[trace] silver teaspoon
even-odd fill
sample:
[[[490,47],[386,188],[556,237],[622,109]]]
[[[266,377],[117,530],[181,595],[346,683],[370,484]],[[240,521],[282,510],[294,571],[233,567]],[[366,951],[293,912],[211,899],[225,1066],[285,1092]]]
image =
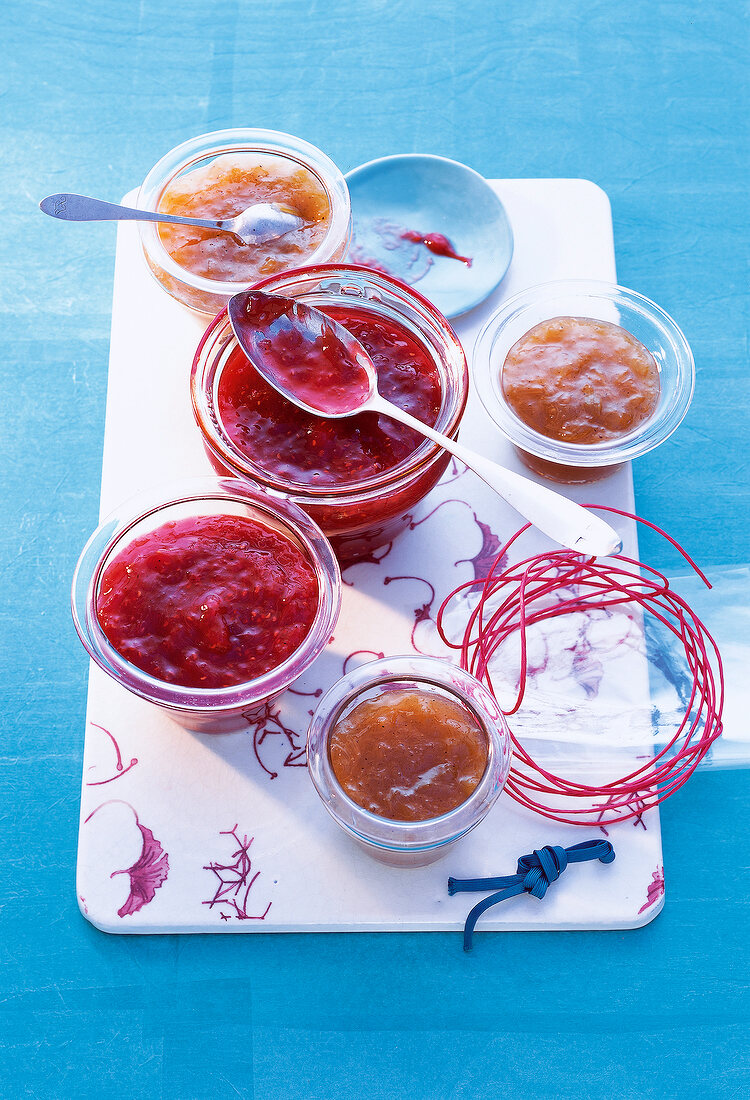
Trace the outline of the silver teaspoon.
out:
[[[445,436],[383,398],[377,390],[377,372],[367,352],[348,330],[320,311],[300,301],[245,289],[232,297],[228,304],[229,320],[238,343],[259,374],[284,397],[311,414],[335,418],[346,417],[367,411],[386,415],[415,430],[457,457],[489,486],[545,534],[566,547],[585,555],[606,556],[620,552],[622,545],[619,535],[604,520],[558,493],[489,460]]]
[[[275,203],[260,203],[252,205],[233,218],[218,220],[194,218],[132,208],[77,194],[61,193],[45,197],[39,204],[43,212],[58,219],[70,221],[88,221],[129,220],[184,224],[219,230],[230,234],[244,245],[261,244],[281,237],[303,226],[305,222],[292,208]]]

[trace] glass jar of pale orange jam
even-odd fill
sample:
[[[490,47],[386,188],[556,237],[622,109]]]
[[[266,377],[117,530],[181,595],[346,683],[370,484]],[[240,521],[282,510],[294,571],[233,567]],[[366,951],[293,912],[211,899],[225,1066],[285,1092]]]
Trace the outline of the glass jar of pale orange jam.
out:
[[[555,317],[536,325],[515,343],[506,356],[501,373],[501,386],[509,405],[523,423],[543,436],[569,443],[589,445],[617,439],[634,430],[651,416],[656,409],[660,387],[658,365],[648,349],[621,326],[587,317]],[[523,455],[528,466],[555,480],[592,480],[592,472],[584,468],[559,466],[533,456]]]
[[[337,720],[330,734],[329,751],[334,775],[351,799],[374,814],[398,821],[422,821],[451,811],[467,799],[477,787],[487,765],[488,737],[476,717],[456,699],[416,686],[382,691],[377,697],[364,700]]]
[[[537,324],[510,348],[502,368],[501,378],[504,394],[518,417],[531,428],[543,435],[568,442],[588,444],[616,438],[634,429],[652,415],[657,405],[660,387],[658,365],[647,348],[622,327],[605,321],[582,317],[557,317]]]
[[[497,703],[484,686],[471,675],[444,659],[406,655],[371,661],[340,678],[321,700],[310,723],[307,746],[308,768],[315,787],[329,813],[346,834],[359,843],[372,857],[395,866],[420,866],[438,859],[458,840],[484,820],[501,792],[509,771],[511,755],[510,731]]]
[[[341,260],[348,249],[351,227],[348,187],[341,173],[325,154],[301,139],[275,131],[238,129],[214,132],[192,139],[168,153],[150,172],[139,192],[138,205],[145,209],[218,220],[230,218],[257,203],[277,203],[290,208],[301,216],[305,224],[280,238],[261,244],[244,244],[220,230],[165,223],[140,223],[139,230],[146,262],[160,285],[179,301],[195,310],[215,315],[236,291],[276,273],[314,263]]]
[[[508,300],[486,323],[478,336],[473,357],[474,382],[483,406],[514,447],[522,462],[544,477],[567,483],[595,481],[662,443],[681,423],[692,399],[695,371],[691,349],[674,320],[652,301],[631,290],[607,282],[566,280],[533,286]]]

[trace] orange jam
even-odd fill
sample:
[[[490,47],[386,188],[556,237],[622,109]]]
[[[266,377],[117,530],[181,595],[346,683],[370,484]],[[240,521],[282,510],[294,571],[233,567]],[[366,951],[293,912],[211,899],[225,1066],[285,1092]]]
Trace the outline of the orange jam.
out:
[[[631,431],[650,417],[656,409],[660,388],[658,365],[648,349],[626,330],[606,321],[575,317],[557,317],[538,324],[517,341],[509,351],[502,369],[502,386],[506,399],[518,417],[529,427],[544,436],[569,443],[592,444],[614,439]]]
[[[263,202],[284,204],[290,207],[304,219],[305,225],[273,241],[257,245],[241,244],[226,232],[177,224],[159,223],[158,231],[164,248],[180,266],[195,274],[212,280],[251,283],[279,271],[303,265],[323,241],[329,225],[331,209],[326,189],[320,179],[308,168],[290,159],[268,154],[235,154],[218,155],[211,163],[170,179],[157,205],[160,212],[220,220],[235,216],[251,205]]]
[[[330,761],[337,781],[354,802],[378,816],[399,821],[422,821],[442,815],[464,803],[480,782],[488,761],[488,740],[486,732],[468,709],[460,701],[423,689],[387,690],[375,698],[361,702],[336,722],[329,739]]]

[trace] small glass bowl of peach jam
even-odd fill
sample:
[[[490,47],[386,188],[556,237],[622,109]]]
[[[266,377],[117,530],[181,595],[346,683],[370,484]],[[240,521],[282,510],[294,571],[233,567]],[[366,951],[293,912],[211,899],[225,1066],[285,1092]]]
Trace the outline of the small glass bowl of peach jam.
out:
[[[294,209],[304,220],[303,226],[273,241],[257,245],[240,244],[227,232],[166,223],[139,223],[140,238],[146,261],[154,277],[171,296],[193,309],[214,316],[234,293],[267,277],[299,266],[342,260],[348,250],[351,231],[351,214],[348,188],[342,173],[325,154],[301,138],[271,130],[242,128],[218,131],[193,138],[170,151],[152,168],[139,191],[137,205],[142,209],[220,220],[234,216],[255,203],[277,203]]]
[[[686,415],[693,394],[695,373],[692,352],[680,328],[659,306],[633,291],[609,283],[589,281],[561,281],[533,287],[513,297],[490,318],[478,336],[473,361],[474,382],[486,411],[515,447],[524,463],[537,473],[559,482],[586,482],[599,479],[623,463],[655,448],[672,434]]]
[[[373,661],[340,678],[321,700],[310,723],[307,745],[308,767],[314,786],[335,822],[374,858],[395,866],[419,866],[434,862],[486,817],[505,785],[511,762],[511,738],[503,713],[486,688],[470,674],[443,659],[418,656],[396,656]]]

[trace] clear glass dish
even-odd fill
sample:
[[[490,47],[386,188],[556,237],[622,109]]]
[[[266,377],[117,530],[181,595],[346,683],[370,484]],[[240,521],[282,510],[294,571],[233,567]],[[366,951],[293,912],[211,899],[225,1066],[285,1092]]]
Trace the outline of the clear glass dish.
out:
[[[237,346],[225,310],[209,326],[195,354],[191,377],[192,406],[210,461],[218,473],[250,479],[273,490],[287,494],[314,519],[329,538],[342,562],[364,557],[391,540],[409,525],[413,508],[440,479],[450,459],[446,451],[424,439],[404,461],[371,477],[335,486],[317,488],[284,479],[264,470],[236,445],[220,421],[217,396],[222,370]],[[446,319],[425,298],[396,280],[364,268],[348,265],[322,265],[280,274],[257,285],[268,293],[297,298],[325,311],[327,304],[369,312],[398,322],[423,345],[438,368],[442,391],[442,402],[435,428],[447,435],[456,436],[468,397],[468,370],[462,346]]]
[[[682,422],[692,399],[695,377],[693,356],[686,339],[674,320],[655,303],[635,292],[613,284],[591,281],[559,281],[532,287],[509,300],[485,324],[476,341],[473,360],[473,379],[481,401],[492,419],[515,446],[525,463],[533,470],[558,481],[585,482],[604,476],[615,466],[644,454],[663,443]],[[651,416],[631,431],[616,438],[596,443],[574,443],[550,438],[534,430],[519,418],[503,395],[502,370],[508,352],[529,330],[543,321],[562,316],[590,318],[621,326],[642,343],[655,359],[659,372],[660,392],[656,409]]]
[[[348,250],[351,232],[351,212],[348,188],[342,173],[326,155],[308,142],[289,134],[265,129],[238,128],[217,131],[195,137],[172,149],[151,169],[139,191],[136,206],[148,210],[157,210],[167,187],[179,177],[206,167],[219,157],[240,157],[249,164],[258,162],[277,166],[280,171],[305,168],[324,189],[329,204],[328,222],[324,237],[315,248],[302,258],[306,265],[342,260]],[[227,281],[208,278],[180,265],[166,249],[160,235],[158,223],[139,223],[140,239],[146,261],[156,280],[174,298],[195,310],[213,315],[223,308],[232,294],[256,281],[255,277]],[[284,266],[290,268],[300,266],[300,255]],[[281,193],[275,201],[284,201]]]
[[[447,661],[438,658],[406,655],[389,657],[363,665],[340,679],[321,699],[311,721],[307,742],[308,769],[313,783],[326,809],[341,828],[374,858],[395,866],[413,867],[429,864],[442,857],[450,847],[484,819],[503,789],[510,769],[512,746],[507,723],[498,705],[483,685],[471,675]],[[408,690],[416,687],[457,702],[476,718],[487,737],[488,755],[485,771],[477,787],[465,801],[448,813],[425,820],[409,822],[386,819],[365,809],[350,798],[335,777],[329,754],[330,737],[336,723],[362,701],[377,698],[387,692]]]
[[[290,501],[276,497],[246,482],[208,477],[166,487],[168,491],[144,493],[125,504],[101,523],[82,551],[72,582],[72,609],[74,625],[87,652],[99,667],[127,690],[161,707],[176,721],[187,728],[209,733],[229,732],[246,727],[245,715],[252,714],[282,692],[314,661],[328,643],[339,613],[341,598],[341,581],[338,563],[327,540],[310,518]],[[126,660],[111,643],[99,623],[96,610],[102,576],[110,561],[136,538],[172,520],[211,515],[243,515],[289,539],[310,562],[318,582],[318,605],[310,630],[296,650],[280,664],[253,680],[220,688],[192,688],[159,680]]]

